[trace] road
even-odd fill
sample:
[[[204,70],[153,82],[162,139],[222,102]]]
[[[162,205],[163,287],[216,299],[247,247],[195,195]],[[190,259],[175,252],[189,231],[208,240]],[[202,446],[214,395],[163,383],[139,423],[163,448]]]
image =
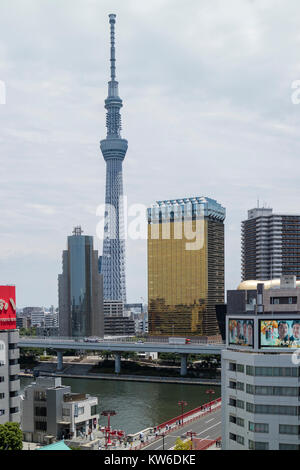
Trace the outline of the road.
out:
[[[164,437],[164,444],[163,442],[163,438],[159,439],[152,443],[147,446],[143,447],[143,450],[163,450],[163,444],[165,450],[171,449],[175,444],[177,438],[186,439],[186,431],[192,431],[198,433],[194,437],[202,439],[209,439],[214,440],[221,436],[221,406],[217,410],[207,414],[198,420],[183,426],[182,428],[175,430]]]
[[[72,350],[110,351],[115,353],[128,351],[143,352],[164,352],[184,354],[221,354],[221,352],[226,346],[222,343],[216,343],[208,344],[204,343],[176,344],[171,344],[167,342],[157,342],[146,341],[141,343],[137,342],[106,339],[96,342],[84,342],[83,340],[69,339],[65,339],[58,337],[26,337],[20,336],[18,344],[20,348],[25,347],[47,348],[57,350],[55,351]]]

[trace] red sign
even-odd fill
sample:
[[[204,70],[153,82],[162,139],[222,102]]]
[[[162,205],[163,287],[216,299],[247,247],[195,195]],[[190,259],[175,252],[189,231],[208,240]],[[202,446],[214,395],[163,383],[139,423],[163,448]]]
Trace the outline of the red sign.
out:
[[[16,329],[16,305],[15,286],[0,286],[0,330]]]

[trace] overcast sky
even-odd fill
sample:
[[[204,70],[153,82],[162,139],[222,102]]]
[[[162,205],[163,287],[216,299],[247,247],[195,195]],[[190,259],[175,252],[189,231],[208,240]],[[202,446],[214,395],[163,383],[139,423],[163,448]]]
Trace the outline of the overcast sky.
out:
[[[109,76],[109,13],[117,13],[116,34],[117,77],[124,106],[122,110],[123,137],[128,139],[129,146],[124,165],[124,189],[129,202],[149,205],[157,200],[204,195],[213,198],[226,207],[226,288],[236,288],[240,280],[240,222],[247,217],[247,210],[256,206],[258,199],[278,212],[300,213],[300,106],[292,103],[292,83],[300,78],[300,6],[298,0],[150,0],[0,0],[0,79],[6,83],[6,105],[0,105],[1,204],[0,209],[0,284],[15,284],[17,288],[17,303],[19,307],[27,305],[57,305],[57,277],[61,270],[61,255],[74,225],[81,224],[86,234],[95,236],[95,248],[102,252],[102,242],[96,238],[96,207],[103,202],[105,187],[105,163],[99,149],[99,140],[106,137],[104,104]],[[146,241],[127,241],[127,296],[129,302],[147,300],[147,264]]]

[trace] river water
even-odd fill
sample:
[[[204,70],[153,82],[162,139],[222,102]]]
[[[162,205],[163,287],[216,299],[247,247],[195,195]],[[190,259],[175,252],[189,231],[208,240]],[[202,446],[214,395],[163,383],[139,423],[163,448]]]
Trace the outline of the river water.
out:
[[[213,399],[220,397],[221,393],[221,388],[216,386],[200,385],[131,382],[112,380],[78,379],[62,378],[63,385],[70,385],[72,392],[85,393],[98,397],[98,401],[100,413],[104,410],[116,410],[116,415],[111,418],[111,426],[115,429],[119,429],[123,430],[128,434],[137,432],[148,427],[155,426],[173,417],[180,415],[181,409],[178,404],[178,401],[183,400],[188,403],[183,411],[188,411],[209,401],[209,395],[205,393],[207,389],[213,389],[215,392]],[[25,386],[29,385],[34,379],[21,377],[21,394]],[[107,418],[100,416],[100,423],[104,425]]]

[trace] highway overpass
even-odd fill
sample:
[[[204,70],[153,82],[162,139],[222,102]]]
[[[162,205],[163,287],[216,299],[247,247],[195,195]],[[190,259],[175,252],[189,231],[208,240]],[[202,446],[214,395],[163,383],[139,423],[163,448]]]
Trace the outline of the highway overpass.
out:
[[[187,371],[187,358],[188,354],[206,354],[210,355],[217,354],[221,354],[221,350],[225,348],[224,343],[213,343],[209,344],[201,342],[192,342],[188,344],[171,344],[165,341],[160,342],[156,341],[151,341],[147,339],[143,342],[134,342],[131,338],[121,339],[102,339],[95,342],[87,342],[80,338],[42,337],[20,337],[18,344],[20,348],[26,347],[33,348],[53,349],[57,352],[58,362],[57,370],[62,370],[63,364],[63,350],[98,351],[108,351],[115,354],[115,372],[119,374],[121,366],[121,352],[128,352],[144,353],[148,352],[169,353],[181,354],[181,375],[186,375]]]

